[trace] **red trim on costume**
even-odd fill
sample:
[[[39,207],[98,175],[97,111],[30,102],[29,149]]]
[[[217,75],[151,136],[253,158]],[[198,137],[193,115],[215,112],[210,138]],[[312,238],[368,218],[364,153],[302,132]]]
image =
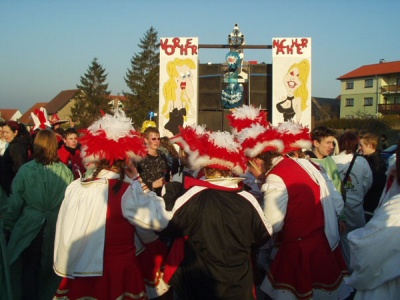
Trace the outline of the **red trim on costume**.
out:
[[[240,183],[238,187],[228,187],[216,185],[212,184],[212,183],[205,180],[200,180],[195,178],[189,177],[185,177],[184,184],[184,189],[188,189],[194,186],[198,186],[205,187],[217,190],[228,191],[236,192],[241,190],[243,189],[242,184],[241,185]]]

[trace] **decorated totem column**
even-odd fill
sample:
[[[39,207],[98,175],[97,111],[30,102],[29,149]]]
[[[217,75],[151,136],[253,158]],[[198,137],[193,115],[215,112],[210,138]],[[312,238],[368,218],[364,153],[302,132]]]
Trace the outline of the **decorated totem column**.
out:
[[[238,107],[243,104],[244,95],[243,94],[244,90],[243,83],[246,79],[241,76],[243,58],[244,58],[243,50],[237,47],[245,44],[245,40],[244,36],[241,32],[237,24],[236,23],[232,33],[228,37],[228,44],[231,46],[229,51],[226,56],[227,68],[224,75],[224,83],[226,83],[226,86],[221,95],[222,107],[225,109],[229,109]]]

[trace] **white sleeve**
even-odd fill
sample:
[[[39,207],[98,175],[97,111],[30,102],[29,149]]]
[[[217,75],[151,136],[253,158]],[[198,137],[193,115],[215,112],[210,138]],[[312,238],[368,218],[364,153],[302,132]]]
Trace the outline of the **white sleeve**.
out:
[[[145,229],[160,230],[164,229],[167,225],[172,216],[171,212],[166,211],[165,207],[165,203],[162,198],[157,196],[154,192],[144,193],[140,184],[137,180],[133,182],[123,195],[121,203],[123,216],[132,224]]]
[[[261,190],[264,194],[264,213],[266,217],[271,223],[273,228],[273,233],[277,232],[281,230],[283,226],[287,208],[288,199],[288,195],[286,187],[283,181],[279,176],[273,174],[269,174],[266,179],[266,183],[261,187]]]

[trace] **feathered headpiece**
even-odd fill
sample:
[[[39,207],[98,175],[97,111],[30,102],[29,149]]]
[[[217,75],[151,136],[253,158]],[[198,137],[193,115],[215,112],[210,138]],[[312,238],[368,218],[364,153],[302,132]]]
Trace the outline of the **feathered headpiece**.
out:
[[[227,116],[229,123],[232,127],[232,133],[235,135],[239,134],[242,130],[251,127],[252,124],[258,124],[265,127],[269,127],[269,123],[267,120],[267,113],[258,108],[251,106],[244,105],[234,110],[233,109],[231,114]]]
[[[125,113],[120,110],[115,112],[114,116],[108,114],[104,114],[103,117],[96,121],[88,128],[80,131],[83,135],[79,138],[79,142],[82,146],[81,151],[81,156],[84,164],[87,169],[91,169],[95,168],[94,162],[97,162],[103,159],[109,160],[111,165],[116,160],[126,160],[127,162],[131,159],[138,161],[148,153],[143,139],[140,133],[133,128],[130,118],[125,117]]]
[[[34,123],[34,127],[32,129],[34,132],[36,129],[40,129],[42,130],[47,128],[51,128],[51,123],[49,122],[47,112],[45,108],[43,107],[38,108],[40,109],[35,109],[32,113],[31,111],[31,116]]]
[[[280,152],[285,148],[280,134],[267,120],[267,114],[259,108],[256,108],[252,106],[243,105],[235,110],[229,115],[227,117],[232,128],[232,132],[241,144],[245,155],[250,158],[253,158],[263,152],[270,151],[276,151]]]
[[[282,152],[284,154],[294,151],[304,149],[310,149],[312,145],[309,129],[308,127],[304,127],[299,123],[288,121],[289,122],[280,123],[277,127],[278,132],[281,134],[281,138],[284,143],[284,148]]]
[[[204,126],[187,126],[184,128],[180,128],[180,133],[171,138],[171,142],[178,144],[187,154],[191,168],[195,170],[199,170],[204,167],[210,167],[225,170],[232,170],[235,174],[239,175],[243,174],[246,168],[246,161],[240,145],[233,135],[228,132],[220,132],[222,131],[213,132],[205,130]]]

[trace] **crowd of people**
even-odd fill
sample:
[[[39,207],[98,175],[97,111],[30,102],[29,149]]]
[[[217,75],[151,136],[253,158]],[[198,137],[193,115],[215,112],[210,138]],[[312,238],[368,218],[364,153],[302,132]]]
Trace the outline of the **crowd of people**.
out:
[[[290,120],[273,127],[267,120],[266,113],[259,108],[243,105],[227,115],[231,131],[211,131],[200,125],[187,125],[172,137],[161,137],[157,128],[152,126],[139,130],[121,110],[104,115],[87,128],[76,130],[71,120],[68,129],[61,129],[60,124],[68,122],[57,118],[48,121],[45,109],[37,110],[33,116],[36,125],[29,132],[23,124],[11,120],[0,125],[0,299],[152,299],[171,300],[194,299],[400,299],[399,241],[394,238],[400,225],[400,162],[395,160],[388,166],[381,159],[378,148],[381,137],[370,132],[345,131],[338,135],[333,129],[321,126],[310,129]]]

